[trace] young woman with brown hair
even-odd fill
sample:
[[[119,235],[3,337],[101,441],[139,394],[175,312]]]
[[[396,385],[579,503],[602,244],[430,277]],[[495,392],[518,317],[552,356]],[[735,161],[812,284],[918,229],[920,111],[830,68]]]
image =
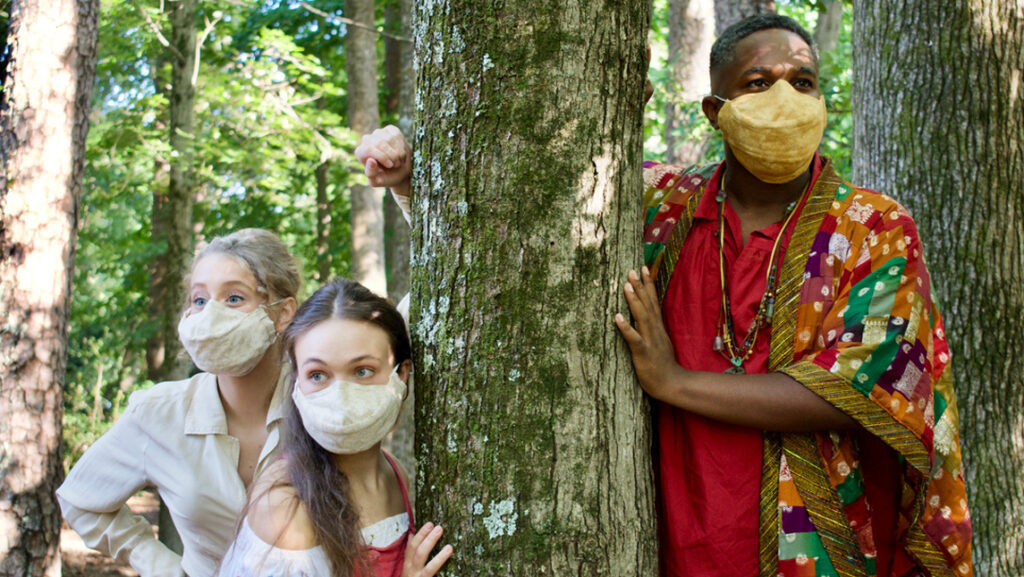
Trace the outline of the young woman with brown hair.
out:
[[[221,565],[220,577],[295,576],[350,577],[428,577],[434,575],[453,553],[448,544],[431,560],[428,556],[442,535],[442,527],[427,523],[415,534],[404,469],[381,448],[381,441],[397,422],[411,368],[411,347],[404,320],[390,302],[356,283],[338,278],[320,289],[299,308],[284,340],[293,369],[292,388],[285,404],[286,428],[282,459],[270,466],[255,484],[236,539]]]

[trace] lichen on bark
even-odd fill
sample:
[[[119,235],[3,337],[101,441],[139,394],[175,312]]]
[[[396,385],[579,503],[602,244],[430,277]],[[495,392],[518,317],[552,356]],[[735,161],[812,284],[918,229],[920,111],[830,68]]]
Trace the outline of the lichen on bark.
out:
[[[646,402],[634,381],[628,355],[610,319],[625,308],[619,280],[639,262],[641,118],[647,15],[644,3],[528,2],[477,3],[434,1],[419,4],[416,29],[418,76],[417,114],[414,126],[413,327],[417,366],[417,440],[420,519],[441,522],[458,553],[449,564],[451,574],[649,575],[656,571],[649,419]]]

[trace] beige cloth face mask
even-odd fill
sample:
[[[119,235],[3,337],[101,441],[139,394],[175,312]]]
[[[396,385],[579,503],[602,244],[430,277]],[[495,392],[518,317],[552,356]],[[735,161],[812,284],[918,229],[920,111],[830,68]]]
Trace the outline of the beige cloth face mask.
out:
[[[305,430],[321,447],[334,454],[353,454],[367,450],[386,436],[397,422],[407,388],[396,367],[386,384],[361,384],[336,379],[323,389],[307,394],[303,393],[297,383],[293,385],[292,398],[302,419]]]
[[[253,370],[277,337],[275,326],[262,305],[249,313],[230,308],[211,300],[198,313],[190,314],[186,312],[178,326],[179,339],[197,367],[203,371],[217,375],[234,376],[246,375]]]
[[[807,170],[821,141],[827,120],[824,96],[815,97],[798,92],[788,81],[778,80],[767,91],[745,94],[729,101],[715,95],[725,103],[719,111],[718,123],[726,142],[738,161],[752,174],[763,182],[775,184],[790,182]]]

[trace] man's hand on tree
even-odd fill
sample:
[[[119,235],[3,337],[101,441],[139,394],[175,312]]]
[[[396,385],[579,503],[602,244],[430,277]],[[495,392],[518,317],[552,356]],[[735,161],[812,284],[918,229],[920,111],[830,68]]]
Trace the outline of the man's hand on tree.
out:
[[[684,370],[677,363],[673,347],[663,323],[661,309],[649,271],[645,265],[642,270],[642,279],[635,271],[631,270],[624,288],[625,295],[636,327],[631,325],[622,314],[616,314],[615,322],[630,348],[637,378],[644,390],[655,399],[663,399],[675,378]]]
[[[364,166],[364,171],[370,184],[375,187],[390,187],[395,194],[408,197],[411,191],[411,149],[399,129],[391,124],[363,136],[359,145],[355,150],[356,157]]]

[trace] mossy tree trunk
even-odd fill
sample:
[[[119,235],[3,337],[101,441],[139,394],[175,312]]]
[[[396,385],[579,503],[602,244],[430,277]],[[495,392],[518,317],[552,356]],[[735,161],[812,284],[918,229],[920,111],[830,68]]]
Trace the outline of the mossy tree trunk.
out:
[[[418,71],[414,166],[412,319],[416,353],[416,396],[419,521],[440,521],[456,551],[447,575],[651,576],[657,572],[649,407],[635,381],[628,353],[612,322],[613,313],[627,311],[621,290],[627,271],[640,263],[641,120],[648,3],[508,0],[499,4],[444,0],[417,4],[416,30]]]
[[[976,575],[1024,575],[1024,446],[1021,439],[1024,417],[1024,357],[1020,354],[1024,333],[1024,148],[1024,8],[1015,0],[931,0],[913,3],[871,0],[854,4],[854,177],[857,182],[894,195],[914,213],[927,249],[928,263],[953,352],[969,500],[972,511]]]
[[[60,510],[53,493],[63,478],[61,451],[62,421],[62,393],[65,375],[72,274],[96,54],[99,0],[15,1],[11,6],[7,69],[0,113],[0,576],[60,576]]]

